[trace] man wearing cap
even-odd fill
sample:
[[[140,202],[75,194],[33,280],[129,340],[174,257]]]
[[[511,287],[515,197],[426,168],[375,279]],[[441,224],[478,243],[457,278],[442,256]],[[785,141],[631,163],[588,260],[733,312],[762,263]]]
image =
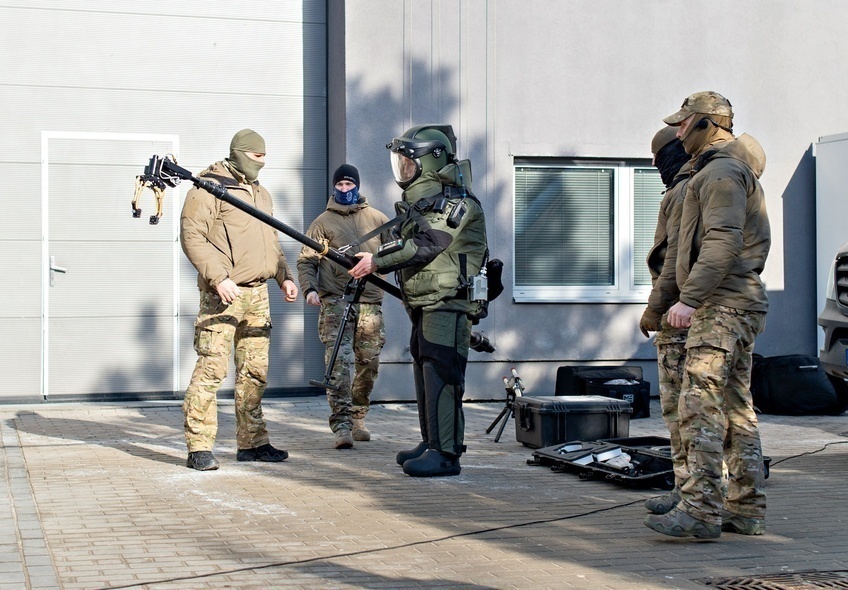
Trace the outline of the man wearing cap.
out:
[[[235,406],[238,461],[281,462],[289,453],[271,446],[261,404],[267,380],[271,323],[267,279],[276,279],[287,302],[296,302],[298,290],[279,243],[276,230],[200,188],[188,191],[182,211],[180,239],[183,251],[197,270],[200,305],[195,324],[194,346],[198,357],[184,400],[185,434],[188,450],[187,467],[202,471],[218,469],[219,463],[211,453],[217,432],[216,393],[227,375],[231,350],[235,347]],[[269,215],[273,215],[271,195],[256,181],[266,155],[264,139],[255,131],[245,129],[235,134],[231,142],[229,158],[212,165],[198,176],[219,183],[230,193]]]
[[[691,158],[692,169],[681,213],[676,268],[679,299],[669,310],[666,317],[671,327],[688,328],[683,382],[677,411],[681,440],[691,474],[680,489],[681,501],[669,513],[647,515],[645,524],[657,532],[677,537],[718,538],[723,530],[753,536],[764,533],[766,504],[762,450],[750,388],[754,339],[764,328],[768,302],[761,276],[770,246],[770,230],[763,191],[758,180],[764,170],[765,156],[759,143],[747,134],[736,138],[732,132],[733,111],[729,100],[712,91],[695,93],[685,100],[680,110],[663,121],[678,128],[677,134]],[[727,490],[722,503],[722,460],[726,461],[728,472]]]
[[[678,128],[666,125],[656,133],[652,141],[653,163],[658,170],[666,190],[660,204],[654,242],[646,260],[652,279],[652,288],[647,306],[640,321],[640,331],[648,338],[651,332],[656,332],[654,343],[657,349],[658,379],[662,414],[669,431],[675,486],[669,493],[646,500],[645,506],[652,513],[663,514],[673,509],[680,500],[679,488],[688,478],[688,469],[680,440],[678,421],[678,404],[686,355],[685,346],[688,329],[671,327],[663,316],[677,300],[679,293],[676,281],[675,269],[679,226],[683,200],[690,173],[689,157],[676,134]]]
[[[355,441],[370,441],[370,433],[365,424],[365,418],[370,406],[370,395],[379,370],[379,355],[385,343],[385,335],[381,304],[383,291],[371,283],[366,282],[357,302],[353,304],[342,337],[334,366],[328,371],[334,387],[326,390],[330,410],[329,425],[335,435],[334,446],[338,449],[351,449]],[[381,235],[375,235],[360,243],[360,239],[389,221],[383,213],[371,207],[360,191],[360,176],[356,167],[344,163],[332,175],[333,192],[324,211],[312,223],[306,233],[310,238],[336,249],[355,244],[346,250],[351,254],[362,252],[376,253],[381,243]],[[319,337],[326,347],[325,364],[330,362],[346,307],[355,287],[345,269],[305,245],[301,250],[297,263],[300,286],[308,304],[320,307],[318,323]]]

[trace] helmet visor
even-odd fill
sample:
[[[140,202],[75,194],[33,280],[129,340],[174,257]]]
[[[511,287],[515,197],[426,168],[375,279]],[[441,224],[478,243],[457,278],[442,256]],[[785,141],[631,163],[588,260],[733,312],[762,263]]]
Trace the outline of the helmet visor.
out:
[[[419,162],[393,150],[390,154],[393,173],[396,183],[409,183],[416,179],[420,173],[421,167]]]

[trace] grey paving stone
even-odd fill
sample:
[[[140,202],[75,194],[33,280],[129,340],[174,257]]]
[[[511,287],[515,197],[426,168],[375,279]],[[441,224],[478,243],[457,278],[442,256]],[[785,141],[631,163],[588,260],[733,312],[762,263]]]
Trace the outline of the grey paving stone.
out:
[[[222,463],[220,470],[203,474],[186,469],[180,404],[150,401],[124,404],[44,404],[32,410],[0,405],[0,461],[7,466],[0,484],[0,580],[0,588],[52,583],[63,589],[146,584],[156,588],[528,588],[703,588],[702,579],[787,571],[847,569],[842,550],[848,540],[848,514],[843,510],[848,473],[848,417],[760,417],[764,449],[772,458],[766,535],[758,537],[724,534],[718,542],[696,543],[662,537],[644,527],[642,502],[657,491],[630,489],[526,464],[533,451],[515,441],[513,418],[498,444],[484,432],[503,404],[466,404],[466,453],[460,477],[418,480],[405,476],[393,460],[397,451],[417,444],[417,413],[410,404],[375,404],[367,420],[375,438],[343,453],[332,448],[324,398],[266,400],[264,406],[272,441],[291,452],[290,460],[278,465],[236,462],[232,401],[222,400],[216,455]],[[631,421],[630,436],[665,436],[665,428],[655,399],[651,418]]]

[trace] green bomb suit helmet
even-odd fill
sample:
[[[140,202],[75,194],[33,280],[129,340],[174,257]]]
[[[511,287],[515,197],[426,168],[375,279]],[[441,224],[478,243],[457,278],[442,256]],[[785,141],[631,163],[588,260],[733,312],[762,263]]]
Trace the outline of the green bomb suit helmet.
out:
[[[455,159],[456,149],[456,137],[450,124],[427,124],[410,128],[402,136],[394,138],[386,147],[390,150],[392,168],[396,183],[404,190],[408,187],[424,173],[439,170]]]

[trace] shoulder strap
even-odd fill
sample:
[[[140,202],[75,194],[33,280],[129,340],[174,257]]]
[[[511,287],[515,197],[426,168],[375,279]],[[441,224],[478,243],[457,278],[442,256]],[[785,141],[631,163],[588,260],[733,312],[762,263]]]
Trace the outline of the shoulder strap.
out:
[[[226,177],[221,175],[215,174],[206,174],[202,177],[213,180],[225,187],[236,187],[240,184],[234,179]]]
[[[406,216],[406,213],[403,213],[390,220],[364,235],[358,238],[349,244],[338,249],[341,253],[360,245],[390,229],[400,224]]]

